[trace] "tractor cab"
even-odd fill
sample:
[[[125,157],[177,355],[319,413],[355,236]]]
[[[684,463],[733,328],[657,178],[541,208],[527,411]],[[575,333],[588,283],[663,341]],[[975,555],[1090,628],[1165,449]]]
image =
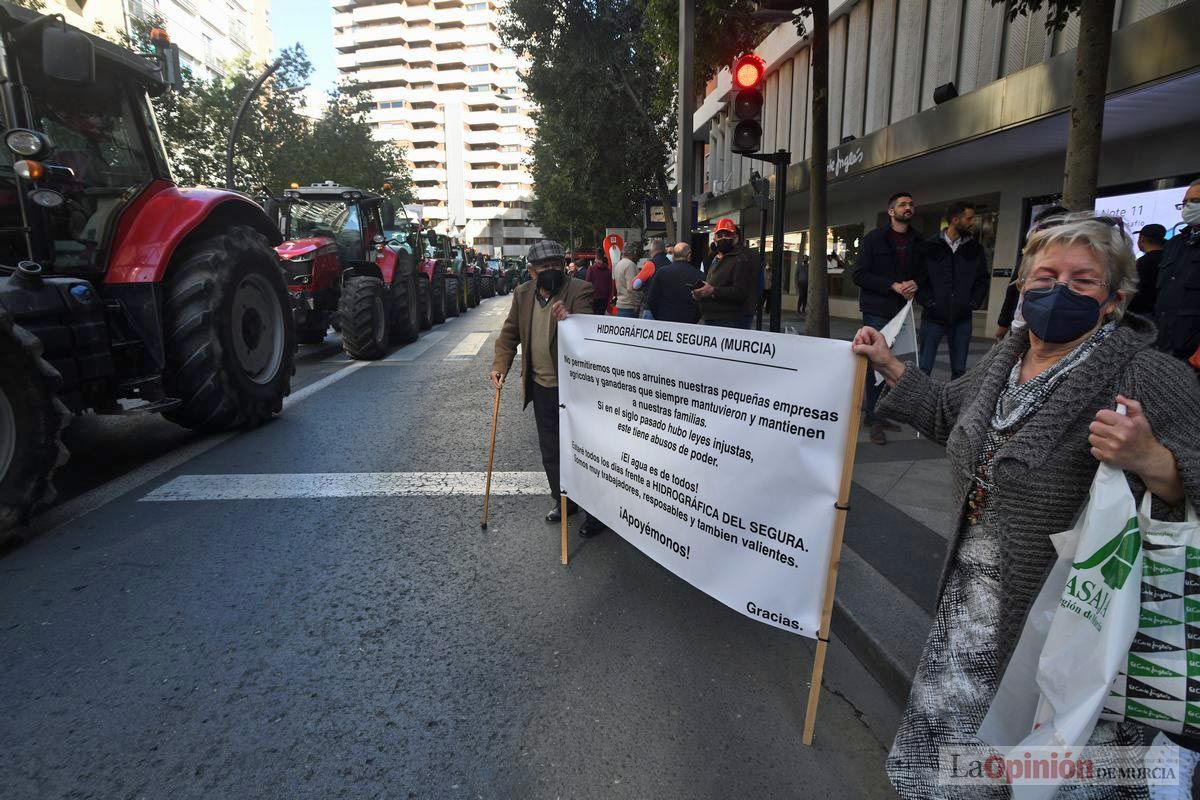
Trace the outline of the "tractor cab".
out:
[[[378,194],[328,182],[288,189],[280,200],[281,214],[280,224],[284,242],[276,248],[288,274],[289,286],[302,287],[311,282],[296,279],[307,274],[311,277],[314,258],[317,254],[336,254],[337,261],[346,266],[361,262],[374,262],[377,251],[384,240],[385,221],[382,214],[385,204],[390,208],[391,203]]]

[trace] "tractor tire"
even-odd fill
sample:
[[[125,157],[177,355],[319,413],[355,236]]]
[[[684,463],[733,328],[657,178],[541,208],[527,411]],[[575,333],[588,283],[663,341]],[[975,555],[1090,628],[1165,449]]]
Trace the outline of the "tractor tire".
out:
[[[0,543],[7,541],[9,529],[26,521],[34,508],[54,500],[53,475],[56,468],[66,462],[68,454],[61,440],[61,433],[71,418],[71,413],[55,396],[62,377],[42,356],[42,342],[36,337],[13,323],[7,312],[0,308]]]
[[[400,343],[408,343],[416,340],[419,336],[421,321],[421,312],[415,277],[391,286],[392,303],[389,315],[389,332],[391,340]]]
[[[417,277],[417,284],[418,304],[420,311],[420,330],[429,330],[433,324],[433,302],[428,281],[423,275]]]
[[[447,297],[448,292],[445,280],[435,280],[431,288],[431,319],[433,324],[441,324],[446,321],[448,304]]]
[[[473,308],[478,306],[480,302],[480,281],[478,277],[473,277],[468,280],[468,296],[467,300],[469,307]]]
[[[345,280],[340,298],[338,313],[342,330],[343,348],[350,357],[357,360],[375,360],[385,355],[388,341],[387,301],[382,282],[378,277],[352,276]]]
[[[480,293],[482,298],[491,298],[496,296],[495,279],[489,276],[481,279]]]
[[[264,237],[248,226],[235,226],[191,244],[174,262],[166,282],[164,305],[166,365],[165,382],[169,393],[181,399],[183,404],[163,415],[171,421],[194,430],[208,432],[258,426],[280,411],[295,370],[296,332],[286,289],[275,255]]]
[[[446,309],[447,317],[458,317],[463,309],[463,298],[457,279],[452,278],[445,281],[446,289]]]

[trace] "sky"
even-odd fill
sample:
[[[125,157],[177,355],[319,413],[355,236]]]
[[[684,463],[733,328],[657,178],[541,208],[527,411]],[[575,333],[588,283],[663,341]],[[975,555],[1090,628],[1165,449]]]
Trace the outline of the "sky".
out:
[[[303,45],[314,68],[311,86],[322,91],[333,86],[337,81],[332,40],[332,12],[330,0],[271,0],[270,18],[273,31],[275,53],[298,42]]]

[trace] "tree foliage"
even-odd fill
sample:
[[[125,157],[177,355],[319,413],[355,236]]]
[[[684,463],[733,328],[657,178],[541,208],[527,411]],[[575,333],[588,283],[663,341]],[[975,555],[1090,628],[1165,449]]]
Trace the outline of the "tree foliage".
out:
[[[369,94],[345,85],[330,92],[326,106],[318,120],[301,113],[301,93],[312,75],[312,66],[299,43],[280,52],[280,66],[248,106],[238,131],[234,161],[235,188],[255,192],[264,187],[276,195],[292,182],[306,183],[327,180],[378,192],[387,182],[391,187],[389,194],[398,202],[408,202],[412,196],[411,174],[402,147],[393,142],[375,140],[367,117],[372,104]],[[157,120],[177,181],[184,186],[224,186],[226,149],[230,130],[239,105],[261,73],[261,67],[243,59],[227,66],[226,74],[202,80],[184,68],[182,91],[166,93],[154,101]],[[149,29],[159,21],[136,21],[133,35],[116,37],[126,46],[150,56]]]

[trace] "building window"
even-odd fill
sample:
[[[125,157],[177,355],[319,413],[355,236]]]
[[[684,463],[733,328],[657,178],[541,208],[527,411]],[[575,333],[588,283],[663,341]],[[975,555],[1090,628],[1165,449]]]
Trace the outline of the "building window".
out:
[[[477,73],[490,72],[490,67],[486,64],[478,64],[474,65],[470,65],[468,68],[469,72]]]
[[[500,112],[503,114],[514,114],[518,112],[518,108],[515,106],[505,106],[500,108]]]
[[[486,11],[489,5],[485,2],[477,2],[475,3],[471,3],[466,6],[466,11]]]
[[[468,87],[468,91],[472,93],[483,92],[490,91],[491,86],[487,85],[472,85]]]

